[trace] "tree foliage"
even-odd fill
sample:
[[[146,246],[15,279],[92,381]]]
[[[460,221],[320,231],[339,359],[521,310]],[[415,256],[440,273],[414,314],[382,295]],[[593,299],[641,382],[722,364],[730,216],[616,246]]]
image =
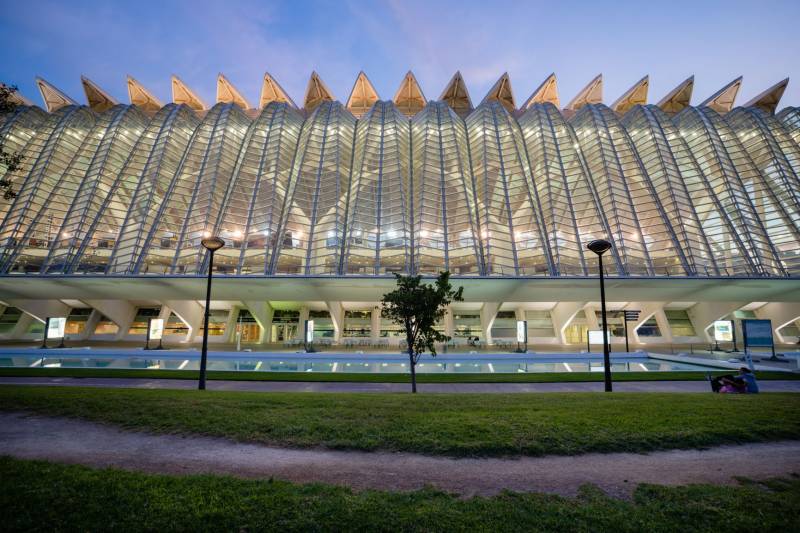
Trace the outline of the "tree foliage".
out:
[[[449,280],[450,272],[441,272],[433,284],[422,283],[421,276],[405,276],[396,274],[397,288],[382,297],[382,315],[401,327],[406,339],[412,378],[412,390],[416,393],[416,384],[415,367],[421,355],[426,352],[430,352],[432,356],[436,356],[435,344],[449,341],[450,337],[435,329],[436,324],[443,319],[448,305],[454,301],[463,301],[463,287],[454,290]]]
[[[11,181],[5,177],[20,168],[24,158],[22,154],[7,152],[3,144],[2,139],[0,139],[0,191],[3,191],[3,199],[10,200],[16,197]],[[17,105],[12,98],[13,94],[17,91],[17,87],[0,84],[0,114],[12,112]]]

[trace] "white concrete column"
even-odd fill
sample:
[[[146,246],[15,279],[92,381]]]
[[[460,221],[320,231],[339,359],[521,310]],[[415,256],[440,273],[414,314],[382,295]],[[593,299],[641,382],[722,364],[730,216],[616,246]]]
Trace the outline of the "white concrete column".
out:
[[[304,339],[304,322],[309,319],[309,311],[308,307],[300,307],[299,314],[298,325],[297,330],[295,333],[295,339],[303,341]]]
[[[272,323],[274,311],[268,301],[243,301],[245,306],[254,318],[260,327],[259,344],[263,344],[268,341]]]
[[[452,306],[448,306],[446,310],[443,318],[444,322],[444,331],[446,335],[452,338],[454,335],[455,328],[454,323],[454,315],[453,311]]]
[[[380,340],[381,320],[381,306],[374,306],[371,315],[371,341],[374,343]]]
[[[32,316],[28,314],[23,312],[17,322],[14,326],[11,331],[6,338],[16,340],[23,339],[25,336],[32,322],[36,319]]]
[[[80,340],[81,341],[86,340],[93,335],[96,328],[103,314],[96,309],[92,309],[90,313],[84,326],[84,330],[80,334],[76,336],[76,340]]]
[[[557,340],[562,344],[566,344],[565,331],[575,317],[585,306],[587,302],[558,302],[553,308],[550,313]]]
[[[776,341],[783,344],[792,344],[797,342],[798,338],[794,336],[785,337],[779,333],[779,329],[800,319],[800,303],[786,302],[769,303],[755,310],[755,315],[760,319],[767,319],[771,320],[774,334]]]
[[[585,307],[584,310],[587,323],[588,330],[601,330],[599,321],[598,316],[600,312],[599,310],[592,307]]]
[[[186,324],[189,330],[186,336],[182,342],[190,342],[199,334],[199,330],[202,329],[204,318],[204,307],[195,300],[169,300],[160,302],[162,306],[167,306],[179,318]]]
[[[491,332],[492,327],[502,302],[485,302],[481,308],[480,313],[481,327],[483,335],[483,339],[486,345],[489,345],[493,343]]]
[[[235,336],[240,306],[234,304],[229,311],[228,316],[226,320],[225,331],[223,337],[224,342],[230,343],[234,343],[236,341]]]
[[[691,321],[698,336],[704,339],[708,342],[713,342],[713,332],[709,330],[713,325],[714,321],[719,320],[746,305],[749,302],[699,302],[687,310],[687,314]],[[737,339],[741,338],[737,331]]]
[[[344,327],[344,310],[340,301],[326,301],[325,304],[330,314],[334,328],[334,343],[340,343]]]
[[[127,335],[131,325],[135,318],[136,312],[136,307],[124,300],[83,300],[84,303],[95,309],[112,321],[118,326],[118,332],[114,340],[119,340],[123,338]]]

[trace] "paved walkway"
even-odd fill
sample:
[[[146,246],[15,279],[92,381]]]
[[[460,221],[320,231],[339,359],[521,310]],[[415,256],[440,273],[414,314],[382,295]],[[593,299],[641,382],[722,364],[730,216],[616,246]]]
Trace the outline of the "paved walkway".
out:
[[[26,459],[41,459],[99,467],[113,467],[146,472],[179,474],[202,473],[226,474],[250,478],[274,477],[300,483],[319,482],[352,486],[356,489],[413,490],[429,485],[468,496],[495,494],[504,489],[575,495],[582,484],[593,483],[613,496],[628,497],[638,483],[673,485],[695,483],[734,484],[734,475],[758,480],[800,472],[800,442],[796,441],[717,447],[706,450],[678,450],[645,454],[590,454],[568,457],[552,456],[511,459],[455,459],[403,453],[374,453],[319,450],[286,449],[232,442],[224,439],[139,433],[79,420],[0,412],[0,454]]]
[[[206,387],[210,390],[272,392],[372,392],[376,393],[399,392],[409,392],[411,384],[403,383],[298,382],[242,381],[209,380]],[[537,392],[603,392],[603,382],[573,382],[569,383],[418,383],[418,391],[433,393],[514,393]],[[9,377],[0,377],[0,385],[88,386],[93,387],[157,389],[197,389],[197,382],[193,380],[128,378]],[[616,382],[613,390],[620,392],[711,392],[707,381],[639,381],[635,382]],[[800,380],[764,380],[759,382],[762,392],[800,392]]]

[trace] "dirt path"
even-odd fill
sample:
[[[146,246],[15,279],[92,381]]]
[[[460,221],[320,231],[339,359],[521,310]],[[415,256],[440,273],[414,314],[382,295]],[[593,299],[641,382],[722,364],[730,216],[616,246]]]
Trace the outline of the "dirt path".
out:
[[[301,483],[318,482],[351,486],[356,489],[413,490],[428,485],[465,495],[491,495],[503,490],[548,492],[573,496],[582,483],[594,483],[613,496],[626,497],[639,482],[672,485],[694,483],[735,484],[734,476],[761,479],[800,472],[800,442],[794,441],[719,447],[701,451],[681,450],[640,454],[621,453],[510,459],[454,459],[403,453],[379,453],[286,449],[239,443],[217,438],[146,434],[73,419],[43,417],[19,413],[0,413],[0,454],[26,459],[42,459],[100,467],[113,467],[155,473],[212,473],[254,478],[273,477]]]

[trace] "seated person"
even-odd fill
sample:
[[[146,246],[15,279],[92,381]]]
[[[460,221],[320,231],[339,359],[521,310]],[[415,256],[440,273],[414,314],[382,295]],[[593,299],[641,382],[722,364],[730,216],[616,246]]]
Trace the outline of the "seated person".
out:
[[[740,367],[738,375],[725,375],[714,378],[708,377],[713,392],[722,393],[758,393],[759,390],[756,378],[749,368],[745,367]]]

